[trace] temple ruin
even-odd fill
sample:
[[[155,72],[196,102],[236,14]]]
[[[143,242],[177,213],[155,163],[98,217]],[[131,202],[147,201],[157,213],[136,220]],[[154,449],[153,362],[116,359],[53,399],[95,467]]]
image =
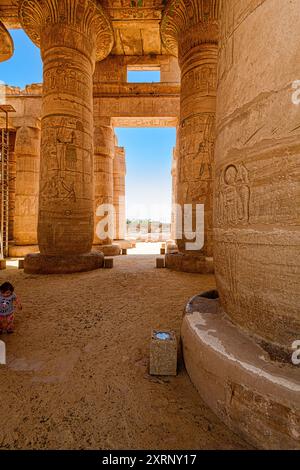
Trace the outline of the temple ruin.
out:
[[[25,257],[25,274],[64,274],[96,270],[103,266],[104,256],[118,255],[125,237],[125,205],[120,202],[125,196],[126,150],[119,145],[114,131],[115,127],[175,127],[178,135],[172,163],[173,201],[181,207],[191,205],[195,227],[198,204],[204,205],[204,246],[198,250],[187,249],[187,236],[178,237],[178,227],[184,223],[184,211],[172,215],[172,234],[178,250],[165,254],[166,267],[176,272],[198,273],[200,287],[186,307],[181,329],[182,348],[186,370],[203,400],[230,429],[254,447],[266,449],[300,449],[300,368],[292,360],[295,342],[300,341],[299,275],[299,106],[293,101],[294,84],[300,77],[299,53],[300,49],[300,0],[144,0],[138,1],[74,0],[0,0],[0,61],[8,60],[14,54],[9,29],[22,28],[41,51],[44,77],[42,84],[30,84],[24,90],[4,85],[5,104],[0,105],[0,127],[2,131],[2,236],[6,256]],[[98,237],[96,228],[105,215],[96,209],[111,203],[115,209],[114,233],[103,240]],[[160,70],[161,83],[127,83],[127,70]],[[214,274],[217,290],[201,293],[201,276]]]

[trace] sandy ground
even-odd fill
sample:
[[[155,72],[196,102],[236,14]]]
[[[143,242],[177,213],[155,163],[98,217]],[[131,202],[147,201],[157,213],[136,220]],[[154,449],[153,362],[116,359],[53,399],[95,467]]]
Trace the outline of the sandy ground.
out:
[[[8,280],[13,282],[25,308],[17,316],[15,335],[1,337],[7,344],[7,366],[0,366],[0,449],[6,449],[241,449],[246,448],[245,444],[222,424],[203,403],[181,363],[178,376],[173,378],[154,378],[148,375],[149,340],[151,328],[172,328],[179,334],[183,308],[189,297],[201,291],[214,287],[214,277],[155,270],[155,255],[135,255],[116,258],[114,270],[100,270],[88,273],[63,276],[32,276],[16,270],[0,271],[0,281]]]

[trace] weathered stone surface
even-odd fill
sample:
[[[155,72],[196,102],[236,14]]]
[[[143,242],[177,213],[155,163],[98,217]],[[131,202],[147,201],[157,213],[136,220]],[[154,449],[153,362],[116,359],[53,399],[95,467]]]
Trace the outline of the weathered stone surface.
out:
[[[113,200],[115,211],[115,230],[114,239],[119,240],[123,240],[126,236],[126,218],[125,195],[125,184],[126,170],[125,151],[124,147],[115,146],[115,153],[113,163]]]
[[[245,329],[287,350],[291,348],[292,342],[300,338],[299,231],[299,157],[299,107],[292,102],[292,82],[300,77],[300,64],[294,59],[300,53],[300,14],[298,1],[282,2],[267,0],[263,2],[235,1],[230,0],[223,3],[221,18],[222,25],[219,73],[217,127],[214,225],[216,277],[222,304],[231,319]],[[287,38],[286,24],[290,24]]]
[[[18,259],[18,269],[24,269],[24,259],[20,259],[19,261]]]
[[[197,256],[201,258],[213,256],[212,225],[213,187],[215,127],[218,29],[216,2],[200,2],[193,0],[185,7],[184,2],[172,1],[167,6],[162,23],[162,38],[166,46],[171,53],[178,55],[181,72],[181,89],[180,122],[178,130],[178,155],[176,169],[176,189],[177,193],[176,202],[182,206],[182,224],[184,228],[184,205],[189,203],[192,207],[192,216],[193,226],[188,230],[193,232],[196,228],[196,204],[204,204],[204,220],[205,226],[203,249],[187,250],[186,243],[192,241],[186,230],[182,238],[176,238],[179,252],[191,254],[191,260]],[[188,14],[183,13],[186,7]]]
[[[213,258],[205,257],[200,257],[196,254],[194,257],[193,254],[185,253],[181,253],[175,250],[166,254],[165,258],[166,268],[184,272],[195,273],[209,274],[214,272],[214,267]]]
[[[165,259],[163,258],[156,258],[156,268],[161,269],[165,268]]]
[[[92,78],[96,59],[101,60],[110,52],[113,40],[110,24],[101,7],[92,0],[85,0],[79,4],[69,0],[59,3],[48,0],[42,3],[35,1],[21,1],[19,12],[21,22],[26,32],[35,43],[41,47],[44,71],[42,122],[41,162],[38,237],[41,254],[51,256],[81,255],[88,253],[92,246],[94,227],[93,162],[93,82]]]
[[[113,205],[113,162],[115,150],[115,138],[113,129],[110,124],[110,118],[100,120],[95,118],[94,143],[94,150],[95,154],[94,159],[94,166],[95,184],[94,195],[95,201],[94,206],[95,222],[94,245],[112,245],[113,233],[105,238],[97,236],[101,233],[101,222],[107,218],[109,207]],[[102,205],[103,209],[104,215],[97,215]],[[111,217],[113,215],[110,210]],[[106,205],[106,210],[104,210]]]
[[[37,245],[38,204],[39,190],[40,162],[40,127],[34,127],[23,126],[17,129],[15,145],[16,171],[15,194],[14,231],[14,241],[17,246]]]
[[[38,245],[34,245],[18,246],[14,245],[9,247],[9,256],[14,258],[17,257],[23,257],[31,253],[38,253],[39,251]]]
[[[8,31],[2,22],[0,20],[0,62],[2,62],[8,60],[12,57],[14,50],[14,46],[13,41]]]
[[[104,256],[118,256],[121,254],[121,250],[119,245],[115,244],[111,244],[109,245],[94,245],[94,251],[97,251],[104,254]]]
[[[114,265],[114,259],[112,258],[105,258],[104,261],[104,268],[107,269],[112,269]]]
[[[205,401],[230,428],[259,449],[300,449],[300,382],[298,369],[288,364],[280,364],[273,362],[267,353],[251,338],[235,326],[224,315],[217,299],[209,298],[209,293],[204,297],[195,296],[187,305],[181,332],[185,364],[191,379]]]
[[[159,330],[153,330],[151,338],[150,349],[150,374],[154,375],[177,376],[177,341],[175,333],[173,331]],[[167,339],[159,339],[157,336],[158,333],[162,333],[167,335],[170,337]]]
[[[0,259],[0,270],[5,270],[6,268],[6,260],[4,259]]]
[[[102,268],[104,264],[104,254],[97,252],[91,252],[87,254],[50,256],[41,254],[40,253],[27,255],[24,261],[24,267],[25,273],[32,274],[65,274],[79,272],[84,272]]]

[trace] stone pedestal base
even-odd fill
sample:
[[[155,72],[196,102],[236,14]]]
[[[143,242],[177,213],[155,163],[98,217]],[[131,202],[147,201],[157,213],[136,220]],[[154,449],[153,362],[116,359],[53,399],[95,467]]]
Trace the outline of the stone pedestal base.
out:
[[[186,314],[183,320],[181,332],[184,359],[186,368],[191,379],[203,399],[218,416],[237,434],[259,449],[299,449],[300,443],[300,385],[299,366],[280,363],[271,360],[267,352],[263,349],[249,336],[233,325],[221,311],[218,300],[212,300],[217,296],[206,293],[206,298],[199,296],[194,297],[186,307]]]
[[[104,254],[104,256],[118,256],[121,254],[121,250],[119,245],[115,244],[111,245],[94,245],[93,248],[96,251]]]
[[[161,269],[165,268],[165,259],[163,258],[156,258],[156,267],[157,269]]]
[[[177,254],[178,252],[178,248],[176,244],[177,243],[173,243],[169,242],[167,244],[167,249],[166,247],[167,253],[168,254]]]
[[[31,254],[27,255],[24,261],[24,272],[30,274],[64,274],[89,271],[102,268],[104,264],[104,257],[102,253],[94,252],[81,255],[59,256],[48,256],[40,254]]]
[[[0,262],[0,270],[5,270],[7,266],[6,265],[6,261],[5,259],[1,259]]]
[[[116,244],[118,244],[121,249],[130,249],[135,247],[135,243],[132,241],[123,239],[121,240],[116,240]]]
[[[157,330],[153,330],[151,339],[150,348],[150,368],[149,370],[151,375],[177,376],[177,341],[175,333],[173,331]]]
[[[184,272],[193,273],[210,274],[214,273],[213,258],[197,257],[193,256],[189,254],[177,253],[167,253],[165,257],[166,264],[166,268]]]
[[[9,256],[13,258],[24,257],[29,254],[33,253],[37,253],[39,252],[39,248],[38,245],[31,245],[25,246],[27,245],[21,246],[14,245],[9,247]]]

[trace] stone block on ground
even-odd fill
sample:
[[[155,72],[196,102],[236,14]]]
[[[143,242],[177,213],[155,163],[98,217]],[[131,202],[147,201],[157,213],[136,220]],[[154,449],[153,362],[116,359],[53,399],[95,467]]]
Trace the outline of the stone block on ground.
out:
[[[6,260],[4,259],[2,260],[0,260],[0,270],[5,270],[6,268]]]
[[[177,376],[177,341],[175,333],[173,331],[163,330],[153,330],[152,333],[150,347],[150,375]]]
[[[156,258],[156,268],[161,269],[165,268],[165,259],[163,258]]]
[[[114,264],[114,259],[112,258],[105,258],[104,261],[104,268],[107,269],[112,269]]]

